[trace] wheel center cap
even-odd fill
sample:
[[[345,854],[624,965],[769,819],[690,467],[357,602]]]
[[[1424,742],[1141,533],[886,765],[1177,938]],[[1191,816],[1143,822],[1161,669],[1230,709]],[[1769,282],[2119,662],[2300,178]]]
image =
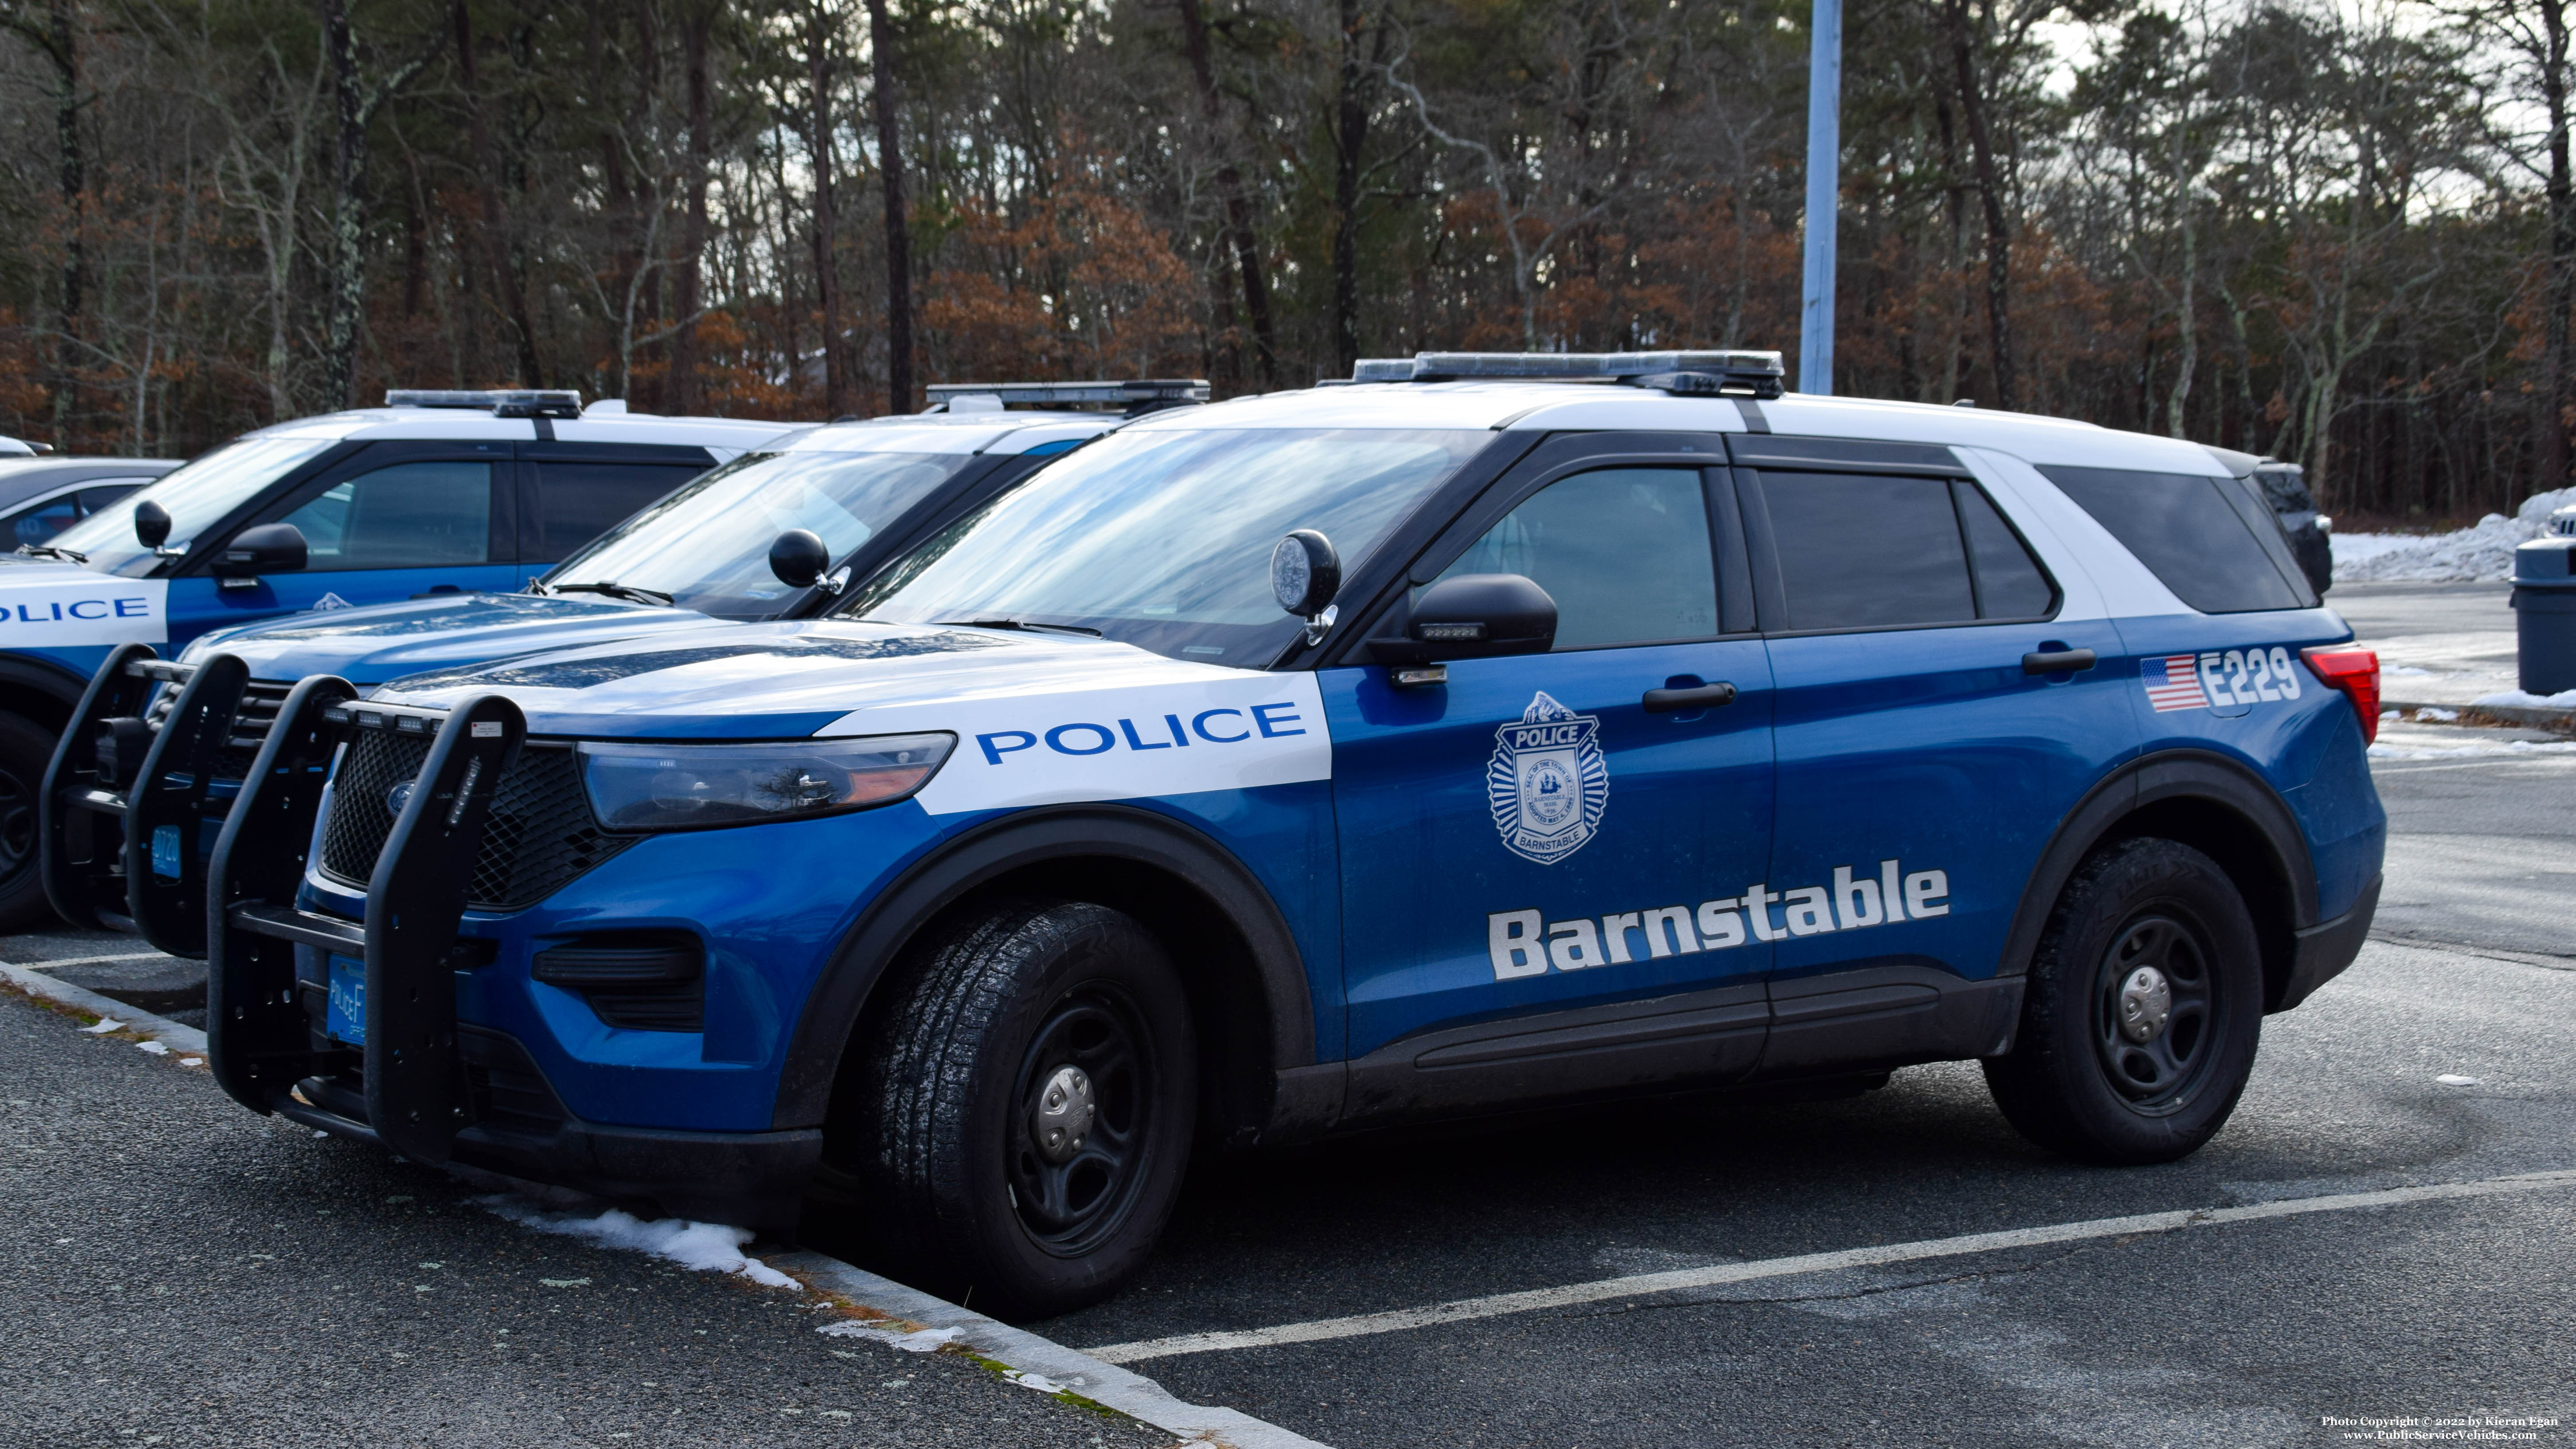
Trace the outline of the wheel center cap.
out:
[[[2170,1017],[2172,1002],[2171,987],[2162,972],[2151,966],[2141,966],[2132,972],[2122,984],[2118,997],[2119,1025],[2123,1034],[2133,1042],[2143,1044],[2153,1040],[2163,1031]]]
[[[1098,1113],[1093,1081],[1078,1066],[1061,1066],[1046,1078],[1032,1107],[1032,1136],[1041,1155],[1054,1164],[1068,1161],[1084,1146]]]

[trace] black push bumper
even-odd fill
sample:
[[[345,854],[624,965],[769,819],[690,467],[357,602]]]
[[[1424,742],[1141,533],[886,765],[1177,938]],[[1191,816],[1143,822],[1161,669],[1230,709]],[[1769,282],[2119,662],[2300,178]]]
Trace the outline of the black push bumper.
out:
[[[2278,1000],[2269,1009],[2276,1012],[2293,1009],[2352,963],[2368,935],[2382,888],[2383,876],[2375,874],[2363,888],[2352,909],[2337,918],[2297,932],[2291,965]]]
[[[503,1033],[456,1020],[456,975],[485,961],[460,934],[474,866],[496,791],[524,743],[525,719],[510,699],[485,694],[445,711],[361,702],[346,681],[318,676],[295,686],[263,742],[211,857],[208,905],[210,1063],[222,1087],[244,1105],[332,1132],[381,1143],[420,1162],[453,1163],[626,1199],[651,1199],[670,1211],[762,1226],[792,1226],[801,1194],[822,1154],[820,1130],[725,1133],[657,1130],[586,1122],[568,1111],[522,1044]],[[384,730],[429,742],[372,868],[363,923],[300,908],[296,903],[332,758],[359,730]],[[329,1028],[332,959],[363,971],[362,1042],[342,1042]],[[299,947],[321,975],[298,969]]]
[[[254,685],[242,659],[219,653],[196,665],[160,660],[148,645],[128,644],[114,651],[89,684],[49,763],[40,797],[41,869],[49,901],[73,925],[140,932],[156,948],[191,959],[206,955],[207,831],[220,826],[231,803],[228,795],[261,739],[277,701],[274,686]]]

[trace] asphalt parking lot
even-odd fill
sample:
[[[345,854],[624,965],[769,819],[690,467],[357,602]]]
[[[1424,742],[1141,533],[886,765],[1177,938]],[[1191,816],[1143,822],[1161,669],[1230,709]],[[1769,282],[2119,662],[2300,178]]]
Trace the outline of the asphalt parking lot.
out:
[[[1684,1101],[1613,1107],[1277,1152],[1203,1167],[1144,1280],[1110,1303],[1033,1328],[1153,1377],[1185,1400],[1229,1406],[1330,1445],[2302,1445],[2405,1432],[2377,1420],[2495,1418],[2488,1442],[2568,1442],[2576,1410],[2576,1179],[2576,1132],[2576,946],[2565,907],[2576,871],[2576,748],[2534,732],[2392,722],[2374,764],[2394,830],[2379,935],[2352,970],[2300,1011],[2269,1019],[2254,1080],[2228,1130],[2189,1161],[2152,1169],[2081,1169],[2039,1154],[2005,1126],[1972,1064],[1911,1069],[1870,1095],[1827,1102]],[[510,1226],[444,1177],[234,1109],[196,1072],[9,999],[0,1008],[0,1443],[1166,1443],[1170,1437],[1007,1384],[967,1360],[820,1337],[798,1296]],[[2363,638],[2511,629],[2499,590],[2337,589]],[[118,941],[0,937],[0,961],[116,953]],[[2046,1233],[2030,1230],[2173,1212],[2204,1213]]]

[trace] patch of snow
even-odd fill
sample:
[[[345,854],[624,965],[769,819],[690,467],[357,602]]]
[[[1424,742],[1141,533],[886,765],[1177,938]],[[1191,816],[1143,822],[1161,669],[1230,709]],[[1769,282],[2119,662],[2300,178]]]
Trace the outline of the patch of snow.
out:
[[[907,1351],[922,1353],[933,1352],[959,1340],[964,1331],[957,1327],[934,1329],[906,1330],[853,1319],[844,1319],[820,1326],[817,1331],[827,1336],[869,1339]]]
[[[168,1055],[169,1049],[165,1044],[156,1040],[146,1040],[135,1043],[139,1049],[154,1055]]]
[[[2547,531],[2548,516],[2557,509],[2576,505],[2576,487],[2537,494],[2524,501],[2511,518],[2491,513],[2471,527],[2440,535],[2332,534],[2333,577],[2337,582],[2506,580],[2512,576],[2514,547]]]
[[[2531,741],[2514,741],[2503,744],[2481,744],[2444,748],[2413,748],[2387,742],[2372,743],[2367,753],[2373,759],[2422,760],[2465,757],[2529,754],[2563,754],[2576,752],[2576,741],[2535,742]]]
[[[509,1221],[540,1231],[587,1239],[603,1246],[638,1251],[669,1260],[697,1271],[714,1271],[740,1275],[769,1287],[798,1288],[795,1280],[740,1251],[757,1236],[752,1229],[678,1219],[643,1220],[616,1208],[593,1216],[547,1211],[507,1194],[477,1198],[478,1204]]]
[[[1004,1370],[1003,1376],[1006,1381],[1047,1394],[1057,1394],[1065,1391],[1066,1386],[1042,1375],[1015,1369]]]
[[[2473,702],[2477,705],[2534,708],[2576,708],[2576,688],[2545,696],[2536,695],[2517,689],[2480,697]]]
[[[2480,1079],[2470,1076],[2454,1074],[2445,1074],[2435,1077],[2436,1083],[2453,1086],[2476,1086],[2481,1084]]]
[[[204,1059],[200,1057],[182,1057],[179,1064],[186,1067],[195,1067],[204,1065]]]
[[[2434,677],[2432,671],[2410,666],[2396,666],[2382,669],[2383,678],[2411,677]]]
[[[2418,720],[2428,720],[2440,722],[2455,722],[2458,718],[2458,711],[2432,707],[2424,707],[2417,710]]]
[[[105,1034],[124,1029],[125,1024],[112,1018],[102,1017],[94,1025],[81,1029],[88,1034]]]

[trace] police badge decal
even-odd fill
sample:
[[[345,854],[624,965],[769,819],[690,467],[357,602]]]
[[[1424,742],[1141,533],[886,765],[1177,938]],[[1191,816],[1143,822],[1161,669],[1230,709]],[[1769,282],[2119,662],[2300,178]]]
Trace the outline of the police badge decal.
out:
[[[1598,717],[1574,714],[1541,690],[1520,719],[1497,727],[1497,746],[1486,773],[1489,807],[1505,848],[1537,864],[1553,864],[1573,854],[1592,838],[1606,809],[1608,773],[1598,738]]]

